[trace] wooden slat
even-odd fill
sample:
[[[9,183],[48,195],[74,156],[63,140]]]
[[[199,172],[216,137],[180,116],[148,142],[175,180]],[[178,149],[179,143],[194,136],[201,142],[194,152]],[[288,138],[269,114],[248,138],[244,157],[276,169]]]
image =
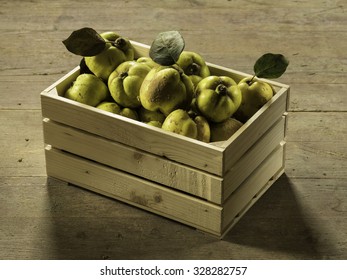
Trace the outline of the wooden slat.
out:
[[[306,34],[310,31],[318,31],[324,33],[331,31],[344,31],[343,2],[301,2],[295,5],[287,1],[283,4],[274,5],[271,1],[246,3],[239,1],[218,2],[213,1],[181,3],[181,2],[168,3],[156,2],[143,4],[142,2],[109,2],[104,0],[94,4],[93,9],[88,6],[82,6],[77,2],[72,3],[66,0],[61,0],[57,2],[53,2],[48,5],[44,2],[35,3],[37,18],[32,19],[26,12],[34,7],[31,2],[13,1],[13,5],[5,5],[1,6],[4,16],[0,19],[1,26],[5,26],[8,21],[16,23],[20,26],[25,26],[25,30],[48,31],[55,29],[62,30],[70,30],[73,23],[77,26],[85,26],[88,18],[95,28],[102,31],[114,28],[128,33],[137,34],[146,33],[151,35],[164,30],[170,30],[171,24],[177,21],[178,28],[197,33],[197,29],[205,32],[229,32],[226,27],[233,24],[233,30],[251,33],[254,40],[262,40],[254,30],[259,29],[278,36],[282,35],[275,32],[279,30],[293,31]],[[104,11],[106,5],[109,13],[102,17],[98,16],[95,11]],[[234,47],[233,49],[250,49],[254,44],[248,44],[238,48]],[[20,9],[16,9],[18,13],[13,13],[11,9],[14,5],[16,7],[20,4],[24,6]],[[135,18],[138,23],[130,25],[125,19]],[[330,24],[322,23],[319,15],[324,15]],[[203,14],[208,21],[204,23],[198,20]],[[112,15],[115,10],[120,16],[116,20]],[[139,32],[140,27],[148,26],[148,30]],[[82,16],[77,17],[73,11],[79,10]],[[272,14],[270,18],[267,13],[271,7]],[[202,27],[211,27],[203,31]],[[137,16],[133,15],[136,10]]]
[[[265,158],[269,156],[276,147],[282,142],[284,138],[285,128],[285,117],[281,117],[244,155],[231,168],[224,177],[223,186],[223,201],[233,192],[234,192],[247,177],[251,176],[253,171],[261,164]]]
[[[227,232],[239,219],[261,196],[275,181],[272,177],[276,178],[283,173],[284,169],[283,155],[284,143],[281,143],[264,161],[248,178],[229,198],[223,205],[223,229]]]
[[[140,178],[116,170],[85,159],[80,158],[53,148],[46,147],[46,163],[48,175],[77,185],[96,192],[161,215],[214,234],[220,234],[221,213],[222,209],[221,207],[167,188]]]
[[[50,93],[48,94],[44,93],[41,95],[42,101],[42,112],[43,116],[58,122],[66,124],[106,138],[144,150],[160,156],[166,157],[174,161],[180,162],[217,175],[221,175],[222,155],[222,149],[216,147],[209,144],[173,133],[167,132],[155,127],[152,127],[137,121],[97,109]]]
[[[45,119],[43,125],[45,139],[45,143],[57,148],[101,163],[164,185],[180,190],[216,203],[221,201],[222,178],[189,167],[169,160],[163,157],[153,155],[138,149],[122,144],[58,123]]]
[[[268,130],[285,111],[286,110],[287,90],[286,88],[282,88],[279,92],[254,115],[230,138],[226,141],[224,145],[226,148],[224,156],[225,161],[223,168],[225,174],[253,144],[262,136],[264,132]]]

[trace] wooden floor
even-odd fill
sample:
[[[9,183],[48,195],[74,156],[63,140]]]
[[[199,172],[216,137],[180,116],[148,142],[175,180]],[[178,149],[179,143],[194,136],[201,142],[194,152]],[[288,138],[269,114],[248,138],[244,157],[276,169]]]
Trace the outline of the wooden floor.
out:
[[[150,1],[68,1],[13,0],[0,2],[0,241],[0,259],[347,259],[347,253],[347,83],[347,54],[346,50],[347,2],[343,0],[253,1],[230,0]],[[207,61],[252,74],[254,61],[265,52],[282,53],[291,61],[287,71],[278,81],[291,86],[287,152],[285,173],[226,236],[222,241],[175,222],[51,178],[46,177],[41,117],[40,92],[77,65],[80,58],[69,53],[61,42],[74,30],[87,26],[92,27],[100,32],[112,30],[139,42],[150,44],[159,31],[179,30],[186,40],[186,48],[201,53]]]

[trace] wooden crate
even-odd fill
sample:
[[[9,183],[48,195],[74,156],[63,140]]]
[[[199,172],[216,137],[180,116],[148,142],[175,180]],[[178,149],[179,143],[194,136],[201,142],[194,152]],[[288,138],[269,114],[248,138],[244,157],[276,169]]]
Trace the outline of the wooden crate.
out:
[[[267,80],[274,88],[277,94],[266,104],[227,141],[211,143],[206,143],[156,128],[134,120],[94,108],[62,97],[66,90],[80,73],[77,67],[41,93],[41,99],[47,175],[116,199],[183,223],[205,232],[221,237],[230,229],[276,180],[284,172],[286,117],[289,94],[289,86]],[[248,75],[244,73],[209,63],[211,74],[229,76],[237,81]],[[132,41],[135,48],[137,57],[148,56],[149,46]]]

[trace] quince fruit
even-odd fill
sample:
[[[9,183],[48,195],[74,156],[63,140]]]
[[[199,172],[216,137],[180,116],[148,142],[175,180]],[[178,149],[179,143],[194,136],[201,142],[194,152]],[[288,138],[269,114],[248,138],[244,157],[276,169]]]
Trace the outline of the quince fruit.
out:
[[[242,95],[242,101],[238,109],[235,114],[236,118],[243,122],[245,122],[250,118],[266,103],[273,97],[274,92],[272,88],[269,84],[254,77],[254,78],[250,77],[246,77],[239,82],[238,85],[241,91]]]
[[[162,125],[162,129],[166,131],[170,131],[175,133],[195,139],[197,139],[198,133],[197,124],[193,121],[185,110],[181,109],[177,109],[173,111],[166,117],[166,118]]]
[[[84,59],[86,65],[91,72],[105,81],[107,81],[109,76],[111,72],[115,70],[118,65],[125,61],[134,59],[134,49],[130,42],[127,38],[122,37],[117,34],[113,32],[106,32],[100,34],[107,42],[105,50],[98,54],[94,56],[86,56]]]
[[[184,51],[180,54],[179,58],[176,63],[183,69],[184,73],[190,77],[195,87],[197,85],[199,81],[206,77],[210,76],[210,72],[209,68],[206,64],[205,60],[203,59],[201,55],[195,52],[188,51]]]
[[[147,124],[151,126],[152,126],[160,128],[162,127],[162,123],[158,121],[150,121],[145,124]]]
[[[139,108],[138,113],[140,121],[147,123],[150,122],[158,122],[163,123],[165,119],[165,115],[158,111],[150,111],[144,108],[145,107],[140,107],[140,110]]]
[[[210,125],[208,121],[202,116],[197,116],[194,118],[194,122],[195,122],[197,126],[197,130],[198,134],[197,135],[197,140],[199,140],[207,143],[210,142],[211,134]]]
[[[104,101],[97,105],[96,108],[109,112],[120,115],[125,117],[130,118],[134,120],[138,120],[139,119],[137,114],[135,110],[128,108],[124,108],[120,107],[117,103],[108,101]]]
[[[109,92],[107,87],[105,83],[99,78],[92,74],[80,74],[74,82],[70,88],[68,88],[64,95],[66,98],[85,104],[92,106],[95,106],[105,99],[109,96]]]
[[[110,75],[108,79],[108,85],[111,95],[115,101],[119,104],[124,107],[133,108],[137,108],[141,106],[141,104],[139,96],[140,88],[144,79],[148,73],[151,69],[147,64],[140,63],[133,61],[125,61],[118,66]]]
[[[228,119],[220,123],[212,123],[210,124],[211,134],[211,142],[224,141],[230,138],[243,124],[243,123],[234,118],[228,118]]]
[[[240,105],[242,97],[241,92],[236,82],[232,78],[225,76],[210,76],[201,80],[198,84],[195,90],[196,102],[196,106],[200,113],[210,121],[215,122],[220,122],[224,121],[232,116],[236,111]]]
[[[183,109],[188,108],[192,100],[193,94],[193,83],[184,73],[182,69],[175,65],[170,66],[161,66],[153,68],[144,79],[140,89],[140,100],[143,107],[148,110],[153,111],[161,111],[166,117],[173,111],[177,109]]]
[[[140,57],[135,61],[141,63],[148,65],[151,69],[152,68],[160,66],[160,65],[155,62],[149,57]]]

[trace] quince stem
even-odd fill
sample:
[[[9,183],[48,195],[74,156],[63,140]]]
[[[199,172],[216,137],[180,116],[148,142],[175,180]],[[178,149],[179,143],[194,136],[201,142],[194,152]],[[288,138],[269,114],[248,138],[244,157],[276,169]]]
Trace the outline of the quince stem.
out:
[[[192,63],[188,69],[189,75],[198,75],[198,74],[200,70],[200,65],[199,65],[196,63]]]
[[[222,94],[223,95],[227,94],[227,87],[225,85],[221,84],[219,84],[216,89],[216,91],[218,94]]]
[[[120,49],[121,49],[126,45],[126,41],[122,38],[121,37],[117,38],[115,41],[111,41],[112,45]]]
[[[126,72],[121,72],[119,76],[123,81],[128,75],[128,73]]]
[[[254,76],[250,79],[251,80],[246,83],[249,85],[251,85],[253,83],[253,79],[257,76],[256,75],[252,75]]]

